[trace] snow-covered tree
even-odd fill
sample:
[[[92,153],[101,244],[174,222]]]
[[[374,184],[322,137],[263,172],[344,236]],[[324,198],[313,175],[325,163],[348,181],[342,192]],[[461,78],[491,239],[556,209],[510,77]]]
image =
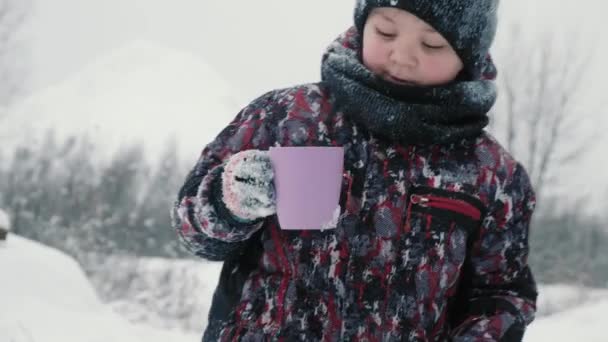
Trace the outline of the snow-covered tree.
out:
[[[172,137],[167,142],[157,164],[152,167],[150,178],[143,187],[138,212],[142,243],[138,244],[138,254],[150,256],[175,257],[186,254],[179,252],[181,247],[171,226],[170,217],[170,210],[174,201],[179,187],[183,181],[183,172],[177,153],[177,141]]]
[[[25,81],[25,68],[24,61],[26,61],[24,48],[20,43],[18,39],[20,29],[25,19],[30,7],[30,0],[0,0],[0,81],[0,119],[5,112],[5,109],[23,89]]]

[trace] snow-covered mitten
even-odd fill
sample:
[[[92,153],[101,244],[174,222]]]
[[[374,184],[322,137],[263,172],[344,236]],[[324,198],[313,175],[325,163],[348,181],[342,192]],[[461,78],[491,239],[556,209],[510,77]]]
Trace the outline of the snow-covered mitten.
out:
[[[257,150],[246,150],[238,153],[230,157],[224,168],[222,176],[222,185],[223,201],[227,209],[236,217],[243,220],[250,221],[272,215],[276,212],[276,200],[274,185],[274,174],[268,151]]]

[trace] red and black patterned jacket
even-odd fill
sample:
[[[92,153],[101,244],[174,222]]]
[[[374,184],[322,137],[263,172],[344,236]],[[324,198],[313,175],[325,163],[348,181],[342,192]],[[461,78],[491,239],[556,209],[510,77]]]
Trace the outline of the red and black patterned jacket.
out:
[[[444,146],[400,146],[373,136],[334,108],[330,91],[322,82],[269,92],[251,103],[204,150],[181,190],[173,212],[174,227],[186,246],[201,258],[225,262],[214,297],[204,341],[520,341],[526,326],[534,319],[537,290],[527,262],[529,224],[536,200],[526,171],[486,132],[475,139]],[[280,229],[275,215],[250,224],[235,221],[218,198],[217,184],[225,161],[236,152],[252,149],[268,150],[272,146],[342,146],[345,150],[340,219],[337,229],[321,231],[288,231]]]

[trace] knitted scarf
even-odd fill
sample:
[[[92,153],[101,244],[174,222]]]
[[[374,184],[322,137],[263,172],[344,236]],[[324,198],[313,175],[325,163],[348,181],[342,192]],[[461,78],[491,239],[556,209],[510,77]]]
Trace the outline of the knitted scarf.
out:
[[[372,133],[376,135],[404,145],[412,144],[417,145],[444,144],[456,142],[466,138],[474,138],[480,134],[489,121],[487,114],[496,101],[496,90],[493,80],[496,74],[494,66],[489,56],[481,77],[476,80],[467,80],[460,77],[449,84],[425,87],[393,84],[378,77],[362,64],[360,56],[361,50],[361,38],[355,28],[350,28],[332,43],[323,56],[322,65],[322,79],[328,86],[335,101],[336,108]]]

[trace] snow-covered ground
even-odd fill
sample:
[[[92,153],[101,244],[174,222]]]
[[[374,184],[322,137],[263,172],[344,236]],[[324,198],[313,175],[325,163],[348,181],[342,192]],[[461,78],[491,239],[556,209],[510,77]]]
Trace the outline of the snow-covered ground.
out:
[[[174,331],[157,329],[129,323],[100,302],[92,287],[77,263],[71,258],[56,250],[18,236],[10,235],[6,245],[0,247],[0,342],[33,342],[37,341],[56,342],[168,342],[191,342],[200,340],[200,335]]]
[[[0,341],[19,342],[43,341],[50,342],[100,342],[110,341],[183,342],[200,340],[203,322],[200,331],[181,331],[167,327],[158,327],[157,316],[142,313],[146,310],[144,304],[158,294],[153,292],[143,295],[145,300],[123,301],[119,306],[116,301],[112,306],[102,304],[82,270],[73,259],[54,249],[15,235],[10,235],[6,245],[0,245],[0,293],[2,300],[0,307]],[[541,290],[539,317],[529,328],[525,338],[526,342],[567,341],[604,342],[608,340],[606,311],[608,313],[608,290],[584,290],[568,286],[543,286]],[[210,294],[219,274],[219,264],[212,264],[198,269],[199,277],[185,279],[197,279],[193,285],[188,287],[185,297],[208,308]],[[183,267],[173,267],[173,261],[156,259],[143,262],[138,271],[163,274],[167,268],[178,268],[176,275],[194,267],[195,262],[176,262]],[[149,282],[165,276],[152,276],[135,283],[142,293],[146,293],[146,288],[155,286]],[[128,322],[150,320],[155,327],[141,323],[135,324]],[[119,316],[111,307],[124,314]],[[197,291],[196,286],[202,287],[202,291]],[[118,267],[117,272],[121,271],[124,267]]]
[[[607,314],[608,310],[608,296],[605,296],[603,299],[556,314],[543,318],[538,319],[529,327],[524,340],[526,342],[543,342],[547,341],[556,342],[576,341],[585,342],[604,342],[608,341],[608,318]]]
[[[600,302],[604,299],[608,299],[608,289],[591,289],[580,286],[561,284],[555,284],[553,285],[544,285],[539,286],[539,292],[537,317],[541,318],[561,313],[572,308]],[[608,323],[608,318],[605,322]]]
[[[144,323],[160,329],[177,329],[200,333],[207,324],[207,314],[210,308],[210,299],[213,295],[221,269],[222,264],[215,262],[206,262],[202,260],[170,260],[159,258],[139,258],[113,257],[100,264],[92,271],[93,275],[91,282],[104,302],[109,304],[114,310],[133,323]]]

